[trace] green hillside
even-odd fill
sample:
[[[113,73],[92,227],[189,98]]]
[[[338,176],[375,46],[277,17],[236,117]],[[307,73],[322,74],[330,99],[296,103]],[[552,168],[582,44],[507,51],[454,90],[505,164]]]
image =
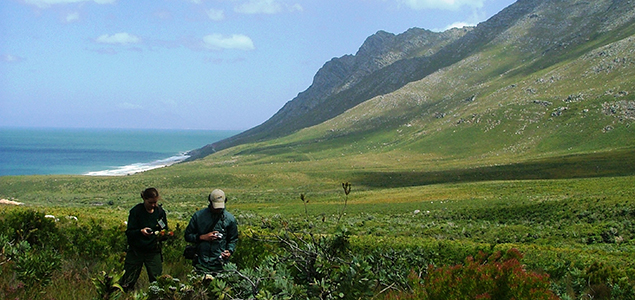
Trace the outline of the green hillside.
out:
[[[287,137],[254,144],[248,144],[226,150],[225,154],[237,157],[261,157],[263,163],[286,161],[290,162],[321,161],[332,170],[342,168],[375,170],[379,164],[382,170],[410,170],[418,172],[471,168],[486,168],[498,165],[533,164],[537,161],[565,161],[570,157],[578,157],[582,160],[628,161],[635,148],[635,129],[632,125],[635,118],[635,76],[634,37],[630,36],[596,49],[587,51],[536,72],[531,72],[540,62],[540,57],[500,73],[508,61],[520,60],[522,53],[515,56],[501,46],[492,48],[488,52],[477,54],[390,94],[373,98],[324,123],[300,131]],[[574,177],[576,165],[562,171],[563,177],[568,172]],[[339,161],[344,167],[332,167],[333,161]],[[632,165],[625,164],[629,171],[633,172]]]
[[[521,0],[479,26],[442,39],[443,47],[426,46],[430,51],[411,49],[405,57],[371,73],[351,72],[347,82],[332,82],[329,92],[308,90],[307,94],[324,96],[287,104],[277,117],[245,133],[194,152],[195,160],[128,176],[114,177],[67,176],[0,176],[0,197],[25,203],[19,207],[0,206],[0,236],[8,250],[13,245],[7,236],[23,232],[3,223],[27,209],[49,214],[78,216],[80,225],[66,221],[54,226],[65,228],[56,233],[71,241],[108,246],[107,252],[58,247],[66,262],[59,273],[47,273],[54,283],[45,290],[56,299],[72,299],[61,290],[81,289],[87,298],[95,298],[96,291],[86,288],[97,271],[114,266],[121,270],[121,245],[117,244],[128,210],[139,201],[137,192],[151,185],[159,189],[171,224],[185,225],[193,212],[205,206],[208,193],[218,187],[228,193],[228,207],[240,223],[241,243],[233,259],[246,278],[259,284],[267,299],[289,299],[288,288],[301,286],[307,299],[379,299],[391,292],[404,292],[410,297],[384,299],[415,299],[428,266],[470,265],[467,257],[517,249],[525,255],[521,269],[549,276],[545,286],[561,299],[634,299],[635,291],[635,95],[635,6],[631,1]],[[179,239],[166,249],[166,272],[189,284],[200,284],[188,277],[190,266],[180,257],[185,242]],[[15,275],[0,280],[0,296],[27,298],[41,292],[35,288],[20,292],[11,261],[4,259],[0,271]],[[416,35],[416,29],[403,36],[380,35],[386,42],[394,38],[399,45],[408,44],[403,38]],[[298,265],[310,265],[321,283],[308,279]],[[237,299],[247,281],[223,289]],[[306,251],[294,252],[284,244],[306,246]],[[342,183],[352,183],[351,195],[342,192]],[[348,282],[365,296],[352,293],[342,282]],[[268,262],[280,268],[264,275]],[[85,227],[95,234],[82,234]],[[425,36],[439,37],[426,31]]]
[[[282,137],[325,122],[333,134],[320,134],[326,137],[349,135],[353,132],[373,135],[388,129],[404,126],[405,138],[417,139],[417,134],[428,134],[420,140],[430,140],[430,132],[461,130],[448,125],[489,122],[490,132],[487,136],[471,136],[482,141],[496,141],[513,148],[512,141],[500,136],[521,130],[525,137],[533,135],[534,129],[525,126],[527,119],[538,122],[536,112],[528,116],[524,110],[539,111],[528,103],[542,104],[546,114],[560,109],[564,119],[578,108],[591,110],[589,122],[594,123],[596,109],[583,105],[613,105],[619,97],[618,109],[627,114],[632,104],[632,53],[628,50],[635,30],[633,5],[627,1],[519,1],[474,28],[461,31],[449,31],[440,35],[424,31],[411,30],[393,37],[381,32],[369,37],[358,53],[329,61],[317,74],[314,84],[291,101],[269,120],[243,133],[192,152],[196,158],[236,145]],[[410,39],[412,46],[423,42],[419,53],[410,46],[399,53],[396,49],[406,44],[403,39]],[[567,129],[554,122],[558,132],[542,127],[543,133],[552,137]],[[370,61],[390,61],[395,57],[402,57],[382,67],[372,65]],[[507,128],[514,116],[519,118],[518,128]],[[343,74],[332,71],[340,69],[350,70]],[[331,78],[324,78],[324,74],[332,74]],[[599,99],[603,95],[616,97]]]

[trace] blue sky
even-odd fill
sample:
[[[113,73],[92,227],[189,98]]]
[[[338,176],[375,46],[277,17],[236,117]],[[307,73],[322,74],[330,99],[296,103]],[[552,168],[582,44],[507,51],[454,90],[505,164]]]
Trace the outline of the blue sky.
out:
[[[0,127],[136,128],[242,130],[253,127],[267,120],[287,102],[309,87],[316,72],[332,58],[355,53],[367,37],[381,30],[397,34],[413,27],[441,31],[453,26],[474,25],[486,20],[515,1],[509,0],[3,0],[0,6]]]

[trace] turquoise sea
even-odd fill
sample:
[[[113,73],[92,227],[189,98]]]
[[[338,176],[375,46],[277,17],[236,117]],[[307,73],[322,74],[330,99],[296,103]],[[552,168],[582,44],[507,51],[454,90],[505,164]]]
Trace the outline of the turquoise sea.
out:
[[[187,159],[186,152],[223,139],[239,133],[241,131],[177,130],[117,129],[60,129],[0,128],[0,176],[13,175],[39,175],[62,174],[105,175],[124,175],[172,164]]]

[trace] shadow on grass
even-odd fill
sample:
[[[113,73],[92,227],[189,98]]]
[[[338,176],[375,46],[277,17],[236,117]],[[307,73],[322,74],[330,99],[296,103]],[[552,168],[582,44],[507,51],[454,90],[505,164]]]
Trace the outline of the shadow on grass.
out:
[[[503,180],[559,179],[622,176],[635,175],[635,149],[626,150],[556,157],[547,159],[507,165],[431,172],[420,171],[404,172],[356,172],[352,181],[358,184],[371,187],[389,188],[415,186],[434,184]]]

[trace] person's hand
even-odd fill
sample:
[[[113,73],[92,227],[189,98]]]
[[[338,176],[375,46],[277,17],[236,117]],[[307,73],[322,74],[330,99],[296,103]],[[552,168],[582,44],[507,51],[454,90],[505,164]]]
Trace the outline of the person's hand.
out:
[[[145,236],[147,237],[153,234],[153,232],[151,228],[147,227],[142,229],[141,228],[141,233]]]
[[[221,257],[226,260],[229,259],[230,255],[231,257],[231,252],[228,250],[226,250],[221,253]]]
[[[218,239],[220,238],[216,235],[220,232],[216,231],[213,231],[206,234],[201,235],[199,238],[200,240],[205,241],[213,241]]]

